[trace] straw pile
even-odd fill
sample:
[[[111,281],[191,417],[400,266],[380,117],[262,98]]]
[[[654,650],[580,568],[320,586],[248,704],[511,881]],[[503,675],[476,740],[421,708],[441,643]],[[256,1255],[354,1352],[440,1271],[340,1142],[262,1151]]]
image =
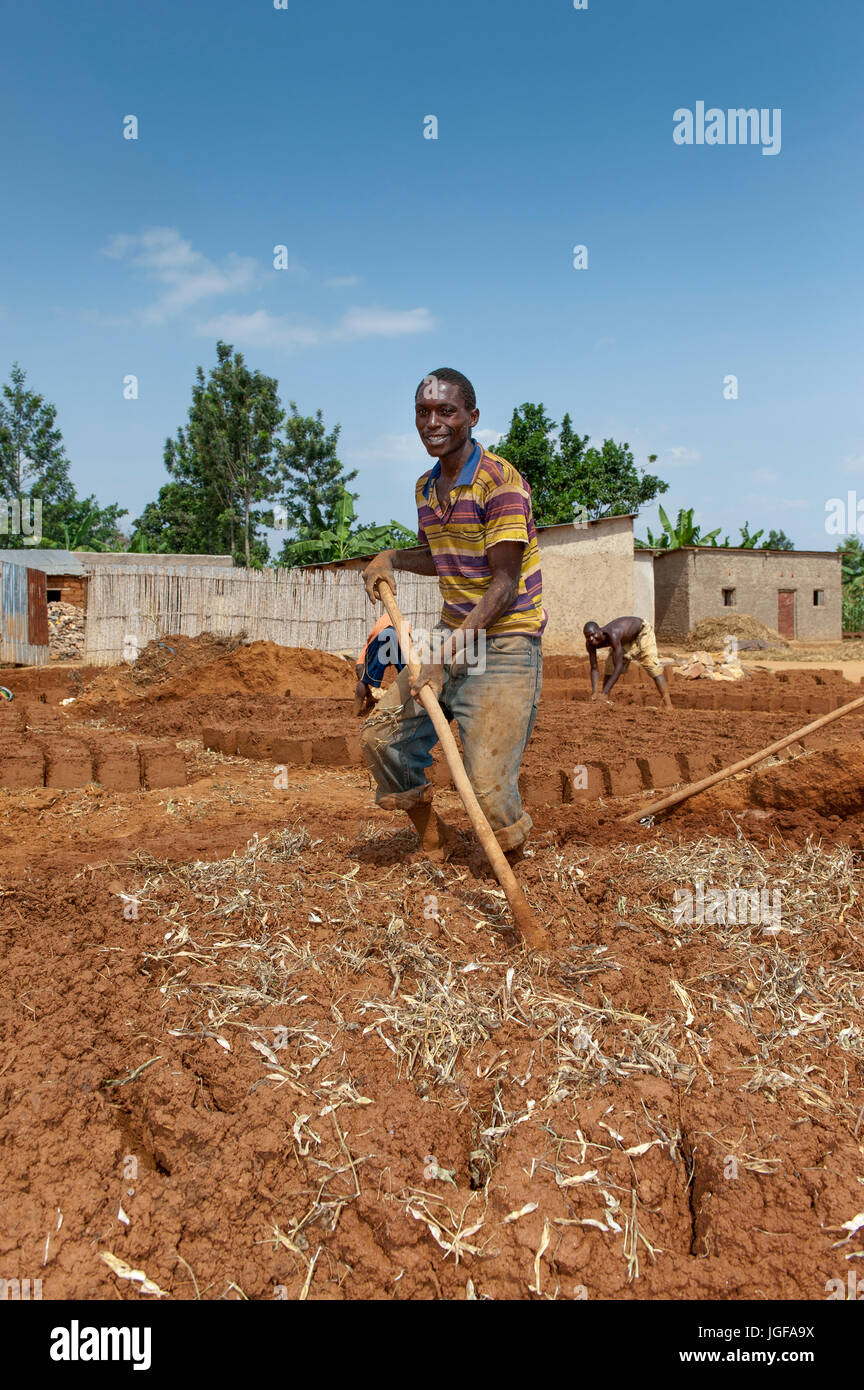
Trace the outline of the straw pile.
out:
[[[776,631],[750,615],[744,613],[703,619],[691,629],[684,645],[691,650],[718,650],[723,648],[727,637],[732,636],[737,637],[739,648],[754,649],[788,646],[787,641]]]

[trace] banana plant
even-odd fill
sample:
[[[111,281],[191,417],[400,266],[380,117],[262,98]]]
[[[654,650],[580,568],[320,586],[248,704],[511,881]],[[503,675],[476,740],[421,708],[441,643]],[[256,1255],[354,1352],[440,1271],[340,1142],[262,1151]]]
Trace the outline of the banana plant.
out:
[[[416,543],[416,534],[392,519],[389,525],[368,525],[357,528],[353,497],[343,486],[337,508],[333,527],[312,535],[307,527],[301,527],[296,538],[286,542],[281,557],[288,565],[341,560],[378,551],[385,548],[399,548]]]
[[[674,527],[661,504],[657,510],[664,530],[656,536],[648,528],[648,544],[652,547],[665,550],[699,546],[718,546],[717,537],[723,528],[719,527],[703,536],[699,525],[694,523],[695,508],[679,509]],[[728,546],[728,539],[723,543]]]

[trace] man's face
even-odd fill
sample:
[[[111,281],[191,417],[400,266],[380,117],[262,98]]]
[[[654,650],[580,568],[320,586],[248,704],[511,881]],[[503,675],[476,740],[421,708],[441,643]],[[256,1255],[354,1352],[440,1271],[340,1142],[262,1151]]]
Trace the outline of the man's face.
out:
[[[472,430],[479,419],[479,412],[476,408],[470,411],[466,408],[460,390],[455,384],[439,381],[434,375],[425,379],[415,399],[415,422],[419,434],[428,454],[436,458],[457,452],[470,439]]]
[[[596,649],[604,645],[606,640],[601,630],[593,630],[585,634],[586,645],[590,648]]]

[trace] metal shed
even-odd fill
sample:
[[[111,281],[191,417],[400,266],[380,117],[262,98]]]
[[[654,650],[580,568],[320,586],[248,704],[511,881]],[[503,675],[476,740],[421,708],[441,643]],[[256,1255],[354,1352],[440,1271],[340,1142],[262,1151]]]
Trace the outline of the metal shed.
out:
[[[49,657],[46,578],[44,571],[19,563],[10,563],[0,560],[0,662],[33,665],[47,664]]]
[[[46,575],[49,600],[58,600],[83,605],[85,598],[85,586],[87,571],[80,555],[63,549],[23,547],[15,550],[5,549],[0,550],[0,561],[41,571]]]

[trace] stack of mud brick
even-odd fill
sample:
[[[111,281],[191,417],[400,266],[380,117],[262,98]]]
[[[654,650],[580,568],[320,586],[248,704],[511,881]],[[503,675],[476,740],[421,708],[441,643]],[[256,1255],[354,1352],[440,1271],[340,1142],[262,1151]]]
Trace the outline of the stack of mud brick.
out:
[[[834,710],[856,697],[858,691],[838,672],[820,669],[812,671],[777,672],[772,676],[759,674],[741,682],[673,679],[670,688],[676,708],[781,713],[814,718]]]
[[[607,797],[625,797],[653,790],[660,790],[699,780],[722,767],[720,757],[697,751],[679,751],[674,753],[664,752],[617,762],[596,761],[569,769],[559,768],[544,774],[534,774],[523,771],[520,777],[520,790],[523,800],[527,805],[591,802]]]
[[[65,718],[37,697],[0,703],[0,789],[21,790],[42,786],[59,789],[69,789],[97,783],[112,791],[149,790],[186,785],[185,755],[172,742],[164,740],[143,740],[135,742],[116,736],[103,735],[98,730],[68,733]]]
[[[285,735],[284,731],[253,727],[240,728],[224,725],[211,725],[202,727],[202,739],[204,747],[225,754],[282,765],[306,766],[315,763],[332,766],[345,765],[358,765],[362,762],[358,735],[332,735],[324,737],[292,738]]]

